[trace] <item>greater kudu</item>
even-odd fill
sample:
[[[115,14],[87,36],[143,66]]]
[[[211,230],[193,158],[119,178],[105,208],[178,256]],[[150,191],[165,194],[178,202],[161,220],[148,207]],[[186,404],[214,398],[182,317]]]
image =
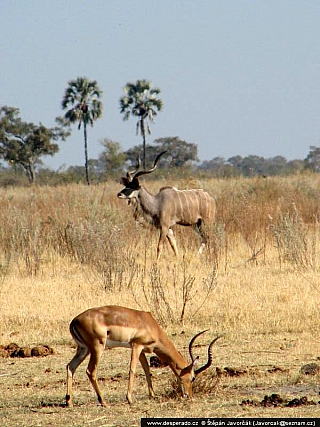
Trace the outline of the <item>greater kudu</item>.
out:
[[[134,201],[136,207],[148,221],[160,230],[160,236],[157,248],[157,258],[159,259],[165,239],[167,238],[175,254],[178,254],[175,237],[172,228],[176,224],[187,226],[192,226],[201,238],[201,245],[199,249],[200,254],[202,252],[206,242],[206,236],[203,228],[204,224],[210,223],[214,222],[216,210],[216,202],[207,192],[201,189],[179,190],[173,187],[164,187],[154,196],[148,192],[146,188],[139,183],[138,177],[152,172],[156,169],[158,160],[166,152],[162,152],[156,157],[153,168],[146,170],[139,170],[140,166],[140,160],[135,170],[131,172],[127,172],[126,177],[121,177],[121,182],[125,187],[118,193],[118,197],[130,201]]]

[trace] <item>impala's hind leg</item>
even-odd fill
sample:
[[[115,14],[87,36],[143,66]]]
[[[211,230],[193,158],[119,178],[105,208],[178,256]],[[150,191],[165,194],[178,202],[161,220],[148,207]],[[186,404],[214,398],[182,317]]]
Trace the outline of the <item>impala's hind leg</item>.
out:
[[[72,397],[72,389],[73,377],[75,372],[77,368],[85,359],[88,355],[89,351],[87,347],[78,345],[77,351],[76,354],[67,366],[67,385],[66,404],[69,408],[73,406]]]
[[[99,403],[103,406],[107,406],[106,402],[102,396],[97,380],[97,368],[102,354],[104,350],[104,346],[103,344],[99,342],[100,343],[95,343],[95,344],[91,350],[89,363],[86,372],[91,383],[97,395],[97,396]]]

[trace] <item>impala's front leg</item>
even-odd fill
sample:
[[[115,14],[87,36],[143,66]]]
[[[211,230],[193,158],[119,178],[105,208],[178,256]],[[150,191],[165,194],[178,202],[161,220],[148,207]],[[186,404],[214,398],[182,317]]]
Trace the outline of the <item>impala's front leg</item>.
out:
[[[148,386],[149,394],[150,397],[154,397],[155,396],[152,384],[150,371],[148,362],[146,357],[144,353],[141,353],[139,359],[145,373],[146,378]]]
[[[129,404],[132,404],[132,393],[133,389],[134,377],[138,361],[140,357],[143,347],[143,346],[137,344],[133,344],[132,347],[131,358],[129,376],[129,381],[128,386],[127,397],[126,395]]]

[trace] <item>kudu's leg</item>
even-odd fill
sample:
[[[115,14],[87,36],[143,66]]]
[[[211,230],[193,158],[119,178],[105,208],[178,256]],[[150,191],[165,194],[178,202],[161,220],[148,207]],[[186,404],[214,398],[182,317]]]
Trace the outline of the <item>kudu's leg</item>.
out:
[[[139,359],[144,371],[146,378],[148,386],[149,395],[150,397],[154,397],[154,392],[152,384],[150,371],[148,362],[146,357],[144,353],[141,353]]]
[[[138,361],[140,358],[141,353],[143,349],[143,346],[137,344],[133,344],[132,348],[129,375],[128,389],[127,394],[127,399],[130,405],[132,402],[132,393],[135,373]]]
[[[85,359],[88,356],[89,352],[88,347],[78,346],[76,354],[67,366],[67,385],[66,404],[69,408],[73,406],[72,395],[72,389],[73,377],[75,372],[77,368]]]
[[[104,344],[100,343],[101,342],[96,342],[91,350],[90,358],[88,366],[86,372],[89,379],[97,395],[98,400],[101,405],[103,406],[107,406],[107,404],[102,395],[97,381],[97,372],[98,364],[99,362],[104,349]]]
[[[160,230],[160,236],[157,249],[157,259],[158,261],[162,252],[163,246],[163,245],[166,239],[167,238],[170,244],[170,245],[175,253],[176,256],[178,253],[176,245],[176,242],[173,231],[168,227],[162,227]]]
[[[194,227],[195,231],[199,234],[201,240],[201,244],[199,250],[199,254],[202,254],[203,250],[205,247],[207,241],[207,237],[205,232],[203,229],[203,225],[201,220],[198,220]]]
[[[178,249],[177,251],[176,241],[173,230],[169,228],[167,236],[169,242],[171,247],[173,250],[176,256],[178,255]]]
[[[160,235],[157,248],[157,259],[158,261],[160,257],[162,252],[164,242],[167,236],[168,230],[168,228],[166,227],[162,227],[160,230]]]

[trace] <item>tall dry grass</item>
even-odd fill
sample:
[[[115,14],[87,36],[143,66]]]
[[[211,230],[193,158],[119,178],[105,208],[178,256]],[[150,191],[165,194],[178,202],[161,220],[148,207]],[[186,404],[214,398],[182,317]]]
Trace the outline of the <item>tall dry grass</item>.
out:
[[[319,260],[320,177],[316,175],[284,178],[218,180],[197,181],[188,179],[177,182],[149,182],[145,185],[154,193],[163,185],[174,185],[179,188],[203,187],[217,199],[218,213],[216,223],[208,228],[209,247],[200,257],[197,253],[199,239],[190,228],[176,228],[177,241],[180,254],[176,260],[167,248],[160,262],[156,262],[157,231],[134,222],[130,207],[115,197],[121,186],[111,182],[97,186],[70,185],[56,188],[46,187],[0,189],[0,319],[1,341],[6,344],[13,335],[21,343],[49,341],[59,343],[69,340],[68,323],[75,314],[91,306],[110,304],[119,304],[152,311],[160,323],[173,332],[182,325],[192,331],[208,327],[218,333],[227,333],[230,338],[237,339],[240,334],[271,333],[297,331],[313,333],[319,329],[318,309],[320,299]]]

